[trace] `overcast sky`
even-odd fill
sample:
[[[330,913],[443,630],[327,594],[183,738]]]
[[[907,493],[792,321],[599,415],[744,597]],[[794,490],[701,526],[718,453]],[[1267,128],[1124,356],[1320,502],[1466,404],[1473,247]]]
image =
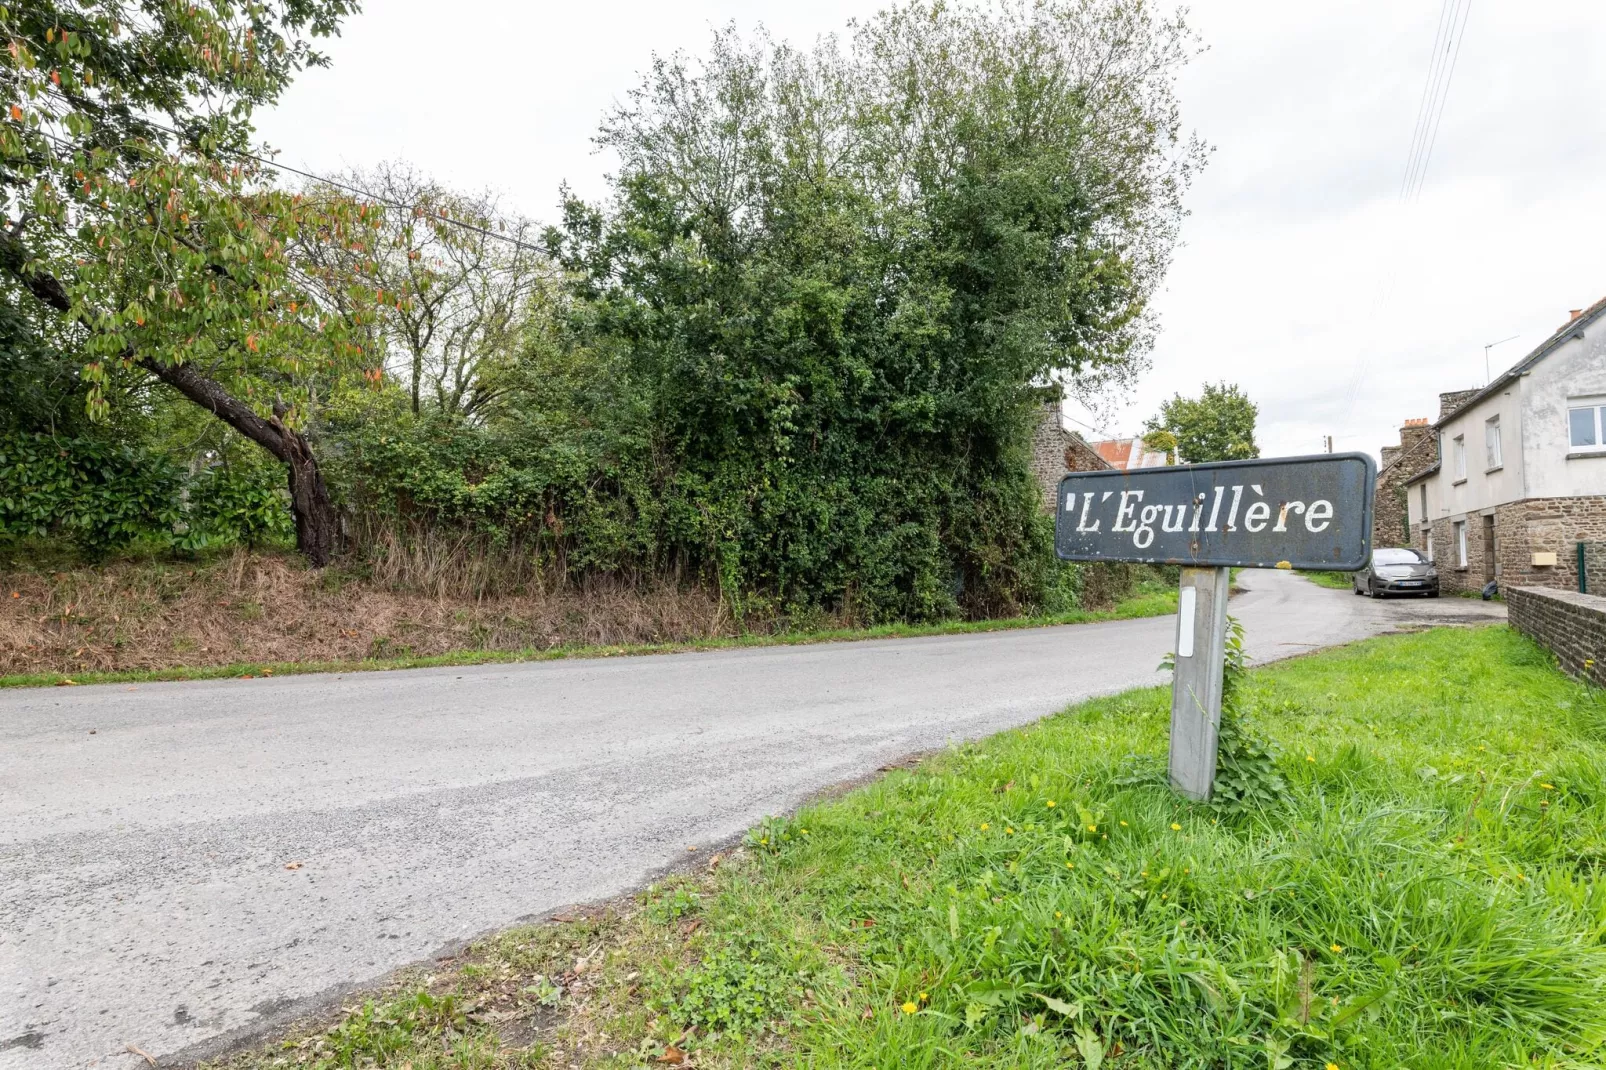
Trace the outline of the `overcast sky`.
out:
[[[1606,65],[1606,5],[1596,0],[1473,0],[1435,147],[1419,199],[1401,204],[1400,189],[1443,0],[1358,0],[1322,5],[1270,0],[1198,0],[1190,17],[1207,48],[1182,77],[1183,120],[1216,148],[1189,197],[1183,242],[1156,306],[1162,325],[1150,372],[1103,415],[1072,411],[1107,433],[1132,433],[1172,392],[1197,393],[1204,379],[1236,381],[1259,403],[1263,455],[1315,452],[1329,433],[1338,448],[1376,451],[1408,416],[1436,417],[1437,393],[1484,383],[1484,343],[1519,335],[1492,351],[1494,373],[1520,359],[1578,308],[1606,295]],[[703,49],[715,25],[767,26],[774,36],[803,44],[883,5],[873,1],[596,0],[559,4],[495,0],[371,0],[328,48],[334,67],[306,73],[259,126],[285,163],[320,172],[404,159],[454,186],[499,189],[509,206],[544,220],[553,218],[561,181],[588,197],[600,196],[610,164],[589,142],[600,115],[635,83],[655,52]]]

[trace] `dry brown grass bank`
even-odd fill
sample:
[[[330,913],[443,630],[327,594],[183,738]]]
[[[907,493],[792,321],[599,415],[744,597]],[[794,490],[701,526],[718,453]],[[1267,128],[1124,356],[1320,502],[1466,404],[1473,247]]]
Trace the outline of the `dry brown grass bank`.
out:
[[[321,574],[301,566],[293,556],[240,551],[204,564],[129,560],[52,572],[15,568],[0,571],[0,675],[46,672],[116,671],[219,666],[245,662],[341,661],[470,651],[670,642],[734,635],[735,623],[716,595],[698,587],[666,585],[644,589],[603,581],[542,593],[473,597],[392,588],[331,569]]]

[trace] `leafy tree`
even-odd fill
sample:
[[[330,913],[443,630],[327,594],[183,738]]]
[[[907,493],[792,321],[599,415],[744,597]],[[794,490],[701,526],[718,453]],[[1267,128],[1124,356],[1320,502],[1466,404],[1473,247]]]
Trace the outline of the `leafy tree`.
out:
[[[1002,611],[1032,598],[1050,554],[1024,452],[1038,389],[1050,379],[1080,384],[1134,375],[1153,336],[1147,306],[1174,244],[1183,191],[1203,151],[1182,135],[1171,86],[1192,39],[1180,21],[1160,20],[1136,0],[1047,0],[987,9],[897,6],[859,26],[846,46],[829,39],[810,52],[721,32],[707,61],[664,58],[604,127],[600,140],[621,158],[612,203],[602,208],[570,200],[548,243],[571,281],[570,344],[610,370],[642,416],[647,465],[660,505],[658,550],[666,559],[711,561],[728,593],[763,590],[791,605],[835,604],[869,616],[941,616],[960,603],[977,612]]]
[[[402,164],[386,164],[340,177],[341,184],[370,193],[381,203],[407,207],[387,214],[378,234],[376,265],[356,263],[366,254],[327,244],[309,247],[308,258],[324,263],[327,276],[338,281],[371,269],[389,299],[379,323],[391,371],[407,384],[414,415],[430,404],[444,414],[477,419],[513,386],[512,376],[531,310],[551,286],[550,262],[539,253],[537,228],[531,220],[502,210],[494,193],[466,194],[454,191]]]
[[[5,93],[0,121],[0,190],[6,222],[0,230],[0,270],[32,298],[87,359],[81,374],[88,413],[100,420],[134,395],[126,384],[153,378],[268,451],[286,466],[298,546],[315,565],[328,561],[335,538],[334,510],[305,430],[321,385],[377,362],[346,328],[369,319],[377,288],[359,275],[317,286],[291,255],[297,243],[325,243],[371,251],[378,214],[343,198],[303,196],[276,189],[250,157],[252,110],[273,101],[301,68],[324,61],[309,42],[333,33],[352,0],[144,0],[140,3],[45,1],[0,7]],[[325,294],[341,291],[355,314],[334,316]]]
[[[1163,403],[1158,414],[1145,422],[1145,440],[1154,448],[1173,450],[1182,461],[1194,463],[1255,458],[1260,455],[1254,437],[1258,408],[1236,384],[1204,384],[1201,397],[1186,398],[1179,394]]]

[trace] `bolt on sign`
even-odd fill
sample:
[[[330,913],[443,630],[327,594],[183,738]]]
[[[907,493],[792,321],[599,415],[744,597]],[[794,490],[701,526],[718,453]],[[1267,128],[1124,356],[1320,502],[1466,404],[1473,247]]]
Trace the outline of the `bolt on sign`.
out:
[[[1182,565],[1172,709],[1170,775],[1174,789],[1191,798],[1208,801],[1215,778],[1231,567],[1355,571],[1365,568],[1370,558],[1375,464],[1366,454],[1353,453],[1071,474],[1060,482],[1056,512],[1056,552],[1063,560],[1135,562]]]

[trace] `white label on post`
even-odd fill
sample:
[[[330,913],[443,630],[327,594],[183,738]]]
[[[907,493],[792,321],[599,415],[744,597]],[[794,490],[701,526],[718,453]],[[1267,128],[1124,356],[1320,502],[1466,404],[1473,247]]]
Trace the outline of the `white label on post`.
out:
[[[1194,647],[1195,614],[1197,591],[1195,587],[1188,585],[1181,588],[1179,594],[1179,624],[1176,657],[1185,658],[1193,657]]]

